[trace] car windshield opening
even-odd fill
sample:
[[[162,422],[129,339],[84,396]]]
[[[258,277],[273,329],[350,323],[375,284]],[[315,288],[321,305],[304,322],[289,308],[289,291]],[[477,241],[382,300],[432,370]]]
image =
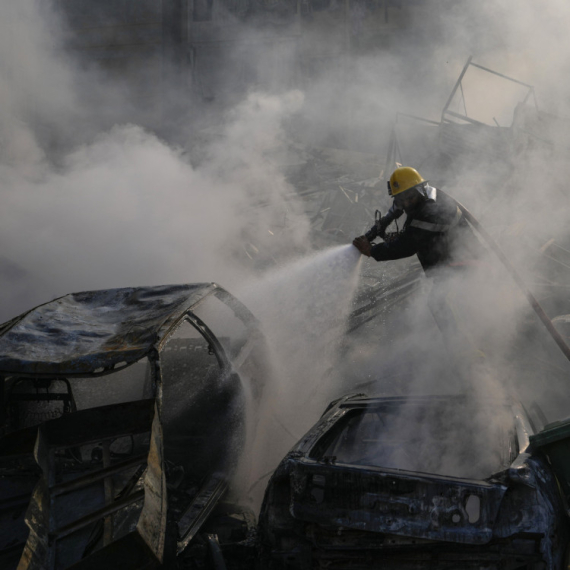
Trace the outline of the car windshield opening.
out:
[[[311,455],[313,459],[332,460],[337,463],[398,469],[410,471],[466,478],[483,479],[509,466],[517,454],[517,445],[512,416],[508,407],[485,408],[476,410],[466,404],[439,401],[431,403],[395,405],[351,410],[317,443]]]

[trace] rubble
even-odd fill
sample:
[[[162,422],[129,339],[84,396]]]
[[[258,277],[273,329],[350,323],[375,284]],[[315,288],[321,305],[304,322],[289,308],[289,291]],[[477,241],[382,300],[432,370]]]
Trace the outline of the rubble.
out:
[[[0,560],[4,568],[96,568],[126,560],[123,567],[234,568],[388,568],[458,567],[467,568],[560,568],[569,534],[567,516],[554,471],[543,450],[531,444],[548,421],[538,405],[526,410],[516,401],[490,403],[485,411],[508,410],[510,424],[501,436],[502,460],[490,470],[473,474],[427,472],[416,462],[405,469],[391,461],[378,462],[370,443],[388,453],[419,458],[418,438],[403,441],[377,425],[406,406],[426,415],[442,409],[441,417],[465,404],[455,399],[345,397],[332,403],[318,422],[282,461],[269,482],[259,524],[250,508],[230,502],[227,490],[244,437],[244,384],[256,402],[264,388],[264,340],[254,315],[215,283],[91,292],[70,295],[33,309],[0,327],[0,371],[2,386],[0,411]],[[538,110],[532,87],[473,63],[470,57],[437,121],[399,112],[385,154],[309,146],[291,138],[284,152],[270,156],[293,190],[289,200],[301,205],[310,222],[310,240],[315,249],[348,242],[371,227],[375,210],[389,208],[385,179],[400,164],[417,164],[437,186],[453,185],[464,170],[493,178],[493,204],[516,192],[516,167],[538,148],[557,159],[564,155],[564,121]],[[404,308],[421,288],[420,263],[410,258],[388,274],[379,266],[363,264],[360,285],[346,329],[347,339],[380,324],[389,312]],[[570,247],[560,236],[543,235],[534,257],[537,294],[561,334],[568,338]],[[462,81],[472,67],[522,87],[526,95],[514,107],[512,125],[487,124],[469,115]],[[270,241],[263,243],[245,237],[240,254],[258,269],[282,262]],[[226,309],[214,325],[200,312],[213,299]],[[280,225],[266,230],[277,241],[291,229],[286,210]],[[361,378],[353,387],[366,390],[376,378]],[[223,327],[240,322],[235,338]],[[371,425],[360,433],[362,416],[371,417]],[[212,128],[196,137],[215,137],[220,133]],[[266,486],[269,472],[251,485]],[[543,365],[556,369],[556,363],[547,359]],[[555,372],[566,380],[564,368]],[[508,233],[498,224],[493,231]]]

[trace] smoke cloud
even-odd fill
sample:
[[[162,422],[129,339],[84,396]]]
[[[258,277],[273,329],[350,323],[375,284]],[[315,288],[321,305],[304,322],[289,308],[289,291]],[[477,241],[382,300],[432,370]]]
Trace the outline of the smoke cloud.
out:
[[[568,47],[562,39],[570,21],[570,7],[560,0],[547,5],[502,1],[388,3],[388,23],[376,4],[352,1],[348,28],[326,21],[325,11],[302,15],[302,58],[294,38],[277,45],[260,41],[260,33],[245,23],[240,31],[249,48],[233,52],[215,73],[206,56],[196,62],[202,78],[200,85],[175,81],[161,108],[137,109],[125,77],[111,78],[63,48],[67,35],[57,12],[33,0],[21,0],[0,5],[0,189],[1,198],[0,319],[4,320],[53,297],[78,290],[178,282],[216,281],[233,292],[244,290],[244,300],[271,330],[302,343],[308,354],[315,350],[322,325],[311,326],[310,310],[333,313],[336,308],[298,302],[293,285],[286,291],[294,297],[283,306],[306,307],[290,323],[267,314],[260,296],[247,297],[248,287],[269,264],[302,257],[316,249],[309,219],[285,168],[292,143],[372,152],[378,156],[378,175],[384,167],[390,133],[398,111],[437,121],[466,58],[534,86],[539,108],[548,114],[520,122],[515,138],[504,141],[503,153],[481,155],[484,139],[454,160],[442,152],[435,127],[398,123],[413,143],[402,159],[464,203],[498,241],[531,286],[537,285],[552,317],[570,311],[564,295],[568,274],[562,265],[545,267],[540,249],[551,239],[567,245],[569,167],[565,155],[570,143],[565,116],[569,116]],[[538,400],[552,420],[567,413],[566,379],[570,368],[547,338],[508,276],[489,256],[487,269],[450,285],[476,351],[483,351],[487,365],[476,369],[469,389],[478,403],[512,392],[528,403]],[[319,392],[315,383],[310,389],[315,395],[307,421],[335,395],[362,385],[372,392],[419,394],[465,391],[429,310],[425,290],[350,337],[323,364],[334,369],[333,389]],[[524,89],[477,69],[465,77],[465,106],[470,116],[492,126],[510,127]],[[324,369],[313,375],[303,363],[289,380],[272,387],[274,401],[290,407],[306,382],[320,382]],[[361,267],[365,279],[389,280],[409,269],[408,260],[377,265],[369,259]],[[458,416],[452,448],[458,449],[466,436]],[[378,191],[378,206],[385,210],[389,199]],[[330,14],[344,10],[346,5],[332,1]],[[290,431],[297,420],[294,413],[284,427]],[[281,297],[272,283],[265,290]],[[195,95],[189,107],[186,87]],[[296,351],[290,347],[276,361]],[[452,109],[463,110],[460,98]]]
[[[169,143],[141,126],[125,123],[106,128],[107,118],[103,117],[100,131],[95,129],[98,108],[82,107],[76,96],[80,91],[76,84],[98,78],[88,72],[83,73],[64,60],[48,37],[52,29],[35,2],[29,0],[18,7],[5,5],[3,41],[10,37],[9,28],[20,28],[22,41],[5,46],[8,55],[0,71],[3,89],[0,128],[0,173],[3,208],[0,223],[4,293],[0,306],[0,315],[4,320],[33,305],[70,291],[164,282],[227,281],[247,271],[243,244],[249,240],[259,244],[269,236],[267,229],[288,225],[295,228],[287,236],[287,246],[294,249],[303,242],[308,228],[293,200],[284,197],[292,192],[271,155],[279,148],[283,121],[298,109],[304,98],[298,90],[278,95],[251,93],[227,115],[218,135],[203,143],[199,164],[194,166],[186,149]],[[52,140],[62,143],[53,152]],[[114,98],[115,85],[108,85]],[[89,125],[83,133],[80,126]]]

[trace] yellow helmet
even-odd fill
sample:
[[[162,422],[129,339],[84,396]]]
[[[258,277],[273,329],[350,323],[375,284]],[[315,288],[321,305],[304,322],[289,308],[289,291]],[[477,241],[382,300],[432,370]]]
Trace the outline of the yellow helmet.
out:
[[[388,191],[391,196],[395,196],[416,186],[425,181],[415,169],[410,167],[398,167],[392,174],[388,183]]]

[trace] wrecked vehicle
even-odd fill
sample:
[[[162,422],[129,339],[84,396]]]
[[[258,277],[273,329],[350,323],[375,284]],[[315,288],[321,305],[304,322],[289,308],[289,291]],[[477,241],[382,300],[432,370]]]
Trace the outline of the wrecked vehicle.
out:
[[[259,396],[264,376],[264,340],[256,319],[244,305],[217,284],[199,284],[128,288],[70,294],[37,307],[0,326],[1,423],[3,436],[0,440],[0,565],[3,569],[102,568],[153,568],[170,563],[183,553],[226,490],[246,434],[246,406]],[[215,535],[210,541],[212,550],[219,549]]]
[[[360,394],[333,401],[320,420],[282,460],[268,485],[261,511],[259,529],[262,548],[262,568],[272,569],[457,568],[550,568],[562,568],[568,536],[568,521],[552,470],[545,456],[529,447],[529,437],[542,427],[539,413],[530,414],[517,402],[490,401],[473,406],[465,396],[369,398]]]

